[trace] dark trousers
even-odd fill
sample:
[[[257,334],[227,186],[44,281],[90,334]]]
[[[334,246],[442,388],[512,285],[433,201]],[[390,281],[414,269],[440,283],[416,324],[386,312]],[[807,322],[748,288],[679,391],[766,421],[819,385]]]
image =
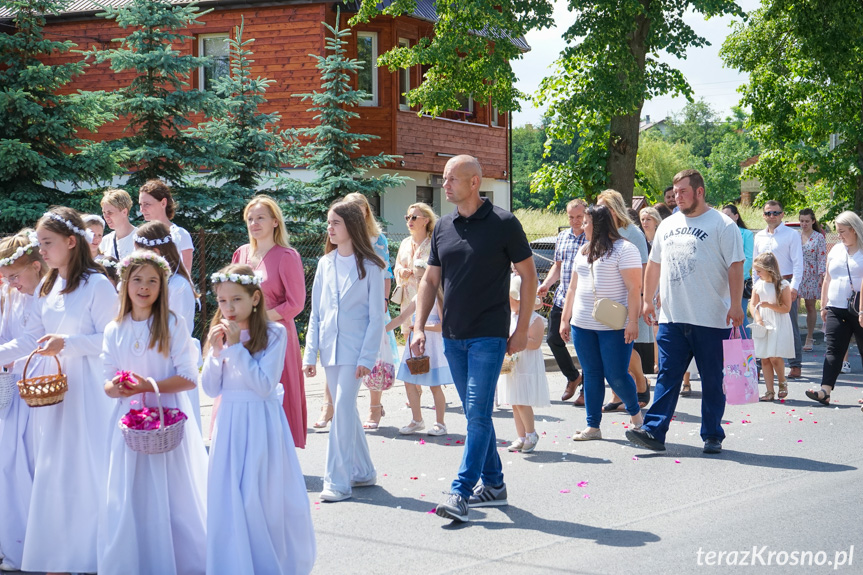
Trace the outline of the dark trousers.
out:
[[[845,309],[833,307],[826,307],[827,315],[824,326],[826,349],[822,375],[822,384],[833,388],[840,373],[845,354],[848,350],[852,336],[856,339],[858,350],[863,354],[863,328],[860,324],[858,316],[849,312]]]
[[[566,344],[561,338],[559,332],[562,312],[562,308],[553,305],[549,314],[549,324],[547,338],[547,342],[558,365],[561,371],[568,381],[575,381],[579,376],[579,371],[575,366]]]
[[[664,442],[678,399],[684,373],[694,355],[702,383],[701,436],[703,440],[712,439],[724,440],[725,435],[722,425],[725,403],[723,387],[723,341],[729,337],[730,329],[720,329],[681,323],[661,323],[656,337],[659,353],[659,370],[654,393],[654,402],[645,415],[643,428],[659,440]]]

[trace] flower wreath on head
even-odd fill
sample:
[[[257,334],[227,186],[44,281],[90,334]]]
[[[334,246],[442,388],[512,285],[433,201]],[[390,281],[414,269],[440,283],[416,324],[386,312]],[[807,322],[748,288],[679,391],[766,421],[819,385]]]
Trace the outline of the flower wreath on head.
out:
[[[0,260],[0,267],[10,266],[18,259],[24,255],[31,253],[33,249],[38,248],[40,244],[35,233],[33,232],[28,232],[29,245],[18,247],[13,254],[6,258]]]
[[[54,220],[62,223],[70,230],[74,233],[86,239],[88,243],[92,243],[95,236],[91,230],[87,229],[86,230],[79,228],[70,221],[55,213],[51,212],[46,212],[42,217],[48,217]]]
[[[263,273],[260,271],[255,271],[253,275],[248,275],[232,273],[231,274],[217,273],[212,274],[210,279],[213,284],[228,282],[238,283],[244,285],[253,285],[260,286],[263,280]]]
[[[139,250],[125,257],[116,264],[118,274],[122,277],[126,269],[133,264],[140,263],[150,263],[155,265],[161,269],[165,274],[166,281],[172,274],[169,264],[165,259],[154,252],[149,251]]]
[[[170,234],[167,236],[160,239],[150,240],[146,238],[141,236],[136,233],[133,236],[133,243],[150,247],[155,247],[167,244],[172,243],[173,239]]]

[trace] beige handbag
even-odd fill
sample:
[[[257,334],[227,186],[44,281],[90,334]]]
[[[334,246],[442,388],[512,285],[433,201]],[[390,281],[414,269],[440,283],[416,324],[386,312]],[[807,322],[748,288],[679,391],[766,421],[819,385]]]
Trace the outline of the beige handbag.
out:
[[[595,281],[592,264],[590,264],[591,279],[593,284],[594,306],[592,314],[594,319],[613,330],[619,330],[623,329],[626,323],[627,315],[627,307],[617,302],[607,298],[596,299]]]

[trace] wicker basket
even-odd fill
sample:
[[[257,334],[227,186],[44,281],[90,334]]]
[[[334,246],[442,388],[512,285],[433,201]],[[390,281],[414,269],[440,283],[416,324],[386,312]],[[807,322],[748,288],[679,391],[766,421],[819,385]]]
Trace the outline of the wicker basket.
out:
[[[508,374],[512,372],[514,366],[515,360],[514,356],[505,355],[501,367],[500,374]]]
[[[410,357],[404,361],[409,371],[413,375],[420,375],[429,373],[430,369],[430,364],[429,357],[425,355],[416,357],[412,356],[411,343],[411,338],[409,334],[407,345]]]
[[[13,397],[17,392],[17,387],[16,383],[19,377],[15,374],[6,372],[2,372],[0,375],[0,410],[4,410],[11,402]]]
[[[57,364],[57,374],[36,377],[27,379],[27,369],[33,356],[39,350],[34,350],[28,357],[25,363],[22,378],[17,384],[20,397],[31,407],[37,407],[53,405],[62,402],[68,388],[66,375],[62,373],[62,369],[59,361],[56,356],[53,356]]]
[[[121,420],[118,424],[128,447],[134,451],[146,454],[158,454],[167,452],[176,448],[184,438],[185,418],[166,427],[164,423],[164,412],[161,402],[160,392],[154,380],[147,380],[153,385],[157,401],[160,419],[160,428],[153,430],[141,430],[129,428],[123,424]]]

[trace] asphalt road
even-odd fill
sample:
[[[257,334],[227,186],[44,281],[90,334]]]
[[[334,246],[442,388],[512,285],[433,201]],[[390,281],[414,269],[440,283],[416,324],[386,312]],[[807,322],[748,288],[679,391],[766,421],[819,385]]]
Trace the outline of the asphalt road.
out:
[[[604,415],[602,425],[604,441],[572,442],[571,434],[585,425],[584,410],[555,400],[551,407],[537,410],[537,430],[542,438],[534,454],[509,454],[504,445],[516,437],[510,411],[505,407],[493,413],[510,500],[507,507],[471,510],[468,524],[452,523],[431,513],[457,471],[463,448],[465,423],[454,387],[447,388],[449,435],[437,438],[424,435],[400,436],[397,429],[411,420],[401,388],[384,393],[385,414],[380,430],[366,434],[378,474],[378,486],[355,489],[353,499],[336,503],[319,502],[328,433],[311,433],[307,448],[300,451],[319,546],[315,573],[473,573],[477,574],[572,573],[606,574],[623,573],[863,573],[863,531],[860,520],[863,454],[859,440],[863,417],[856,400],[863,398],[863,378],[856,348],[852,353],[853,373],[841,376],[829,408],[807,400],[803,391],[820,380],[824,346],[822,342],[805,355],[804,379],[790,382],[789,399],[779,402],[726,407],[725,418],[727,438],[721,456],[701,454],[699,380],[694,380],[692,397],[681,398],[664,455],[636,448],[625,440],[626,414]],[[309,381],[309,422],[317,418],[322,382]],[[548,373],[553,399],[558,399],[565,382],[559,372]],[[422,396],[426,423],[435,421],[429,393]],[[364,391],[358,403],[364,417],[369,399]]]

